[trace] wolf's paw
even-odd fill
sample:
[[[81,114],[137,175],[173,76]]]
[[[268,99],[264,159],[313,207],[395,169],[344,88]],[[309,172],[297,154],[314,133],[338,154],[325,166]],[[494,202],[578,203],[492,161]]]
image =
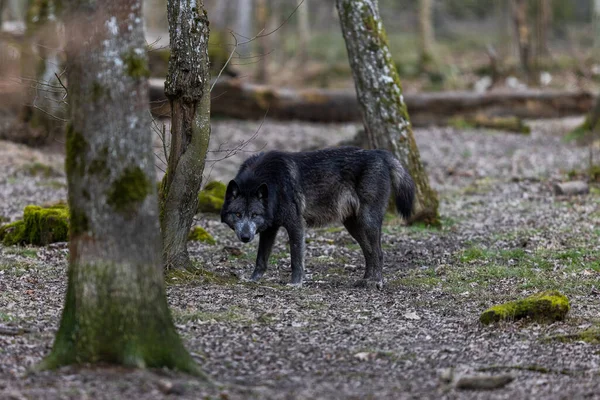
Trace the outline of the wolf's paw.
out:
[[[257,271],[255,270],[249,279],[249,281],[253,282],[257,282],[261,279],[264,274],[264,272],[262,271]]]
[[[363,279],[359,279],[361,280],[356,281],[354,285],[355,287],[359,288],[372,289],[376,289],[380,290],[382,289],[384,284],[383,280]]]

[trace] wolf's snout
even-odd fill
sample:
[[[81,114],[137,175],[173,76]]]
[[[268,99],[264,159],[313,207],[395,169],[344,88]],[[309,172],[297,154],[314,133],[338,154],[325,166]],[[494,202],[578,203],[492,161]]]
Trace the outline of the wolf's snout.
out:
[[[252,238],[250,234],[246,235],[242,234],[240,237],[240,240],[245,243],[246,243],[250,242]]]

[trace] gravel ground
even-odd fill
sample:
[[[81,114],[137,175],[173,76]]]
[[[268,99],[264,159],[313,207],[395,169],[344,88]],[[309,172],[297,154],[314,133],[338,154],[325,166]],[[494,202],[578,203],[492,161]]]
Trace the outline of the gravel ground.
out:
[[[600,344],[550,340],[553,335],[576,332],[600,321],[600,197],[595,187],[590,195],[567,198],[552,195],[552,183],[566,179],[567,172],[587,167],[589,149],[562,142],[561,135],[580,120],[533,122],[531,136],[476,130],[463,131],[447,128],[419,129],[414,133],[434,186],[440,192],[444,228],[440,230],[403,226],[393,218],[384,227],[386,285],[382,291],[356,290],[352,284],[363,272],[362,254],[348,234],[338,227],[310,230],[307,247],[307,282],[301,290],[284,286],[291,276],[284,232],[280,233],[266,278],[258,285],[243,281],[252,269],[257,243],[241,245],[215,216],[201,215],[196,222],[214,234],[218,245],[190,243],[191,256],[206,272],[195,274],[168,274],[168,300],[177,326],[189,350],[217,386],[210,387],[194,378],[167,371],[142,371],[111,367],[65,368],[57,372],[27,373],[49,350],[58,324],[66,283],[66,245],[61,243],[42,248],[0,247],[0,326],[22,327],[26,332],[17,336],[0,335],[0,398],[97,398],[106,399],[125,398],[318,399],[401,399],[405,398],[542,399],[600,398]],[[352,136],[357,126],[274,122],[268,120],[259,128],[258,122],[214,121],[211,160],[221,159],[242,142],[252,139],[242,150],[222,161],[208,164],[205,175],[227,182],[249,152],[272,148],[292,150],[334,144]],[[0,216],[13,221],[27,204],[59,201],[67,197],[61,155],[46,154],[0,141]],[[567,320],[549,325],[521,322],[482,327],[477,316],[492,304],[543,290],[561,288],[569,297],[573,306]],[[493,391],[459,390],[454,383],[462,376],[481,375],[513,377],[513,382]]]

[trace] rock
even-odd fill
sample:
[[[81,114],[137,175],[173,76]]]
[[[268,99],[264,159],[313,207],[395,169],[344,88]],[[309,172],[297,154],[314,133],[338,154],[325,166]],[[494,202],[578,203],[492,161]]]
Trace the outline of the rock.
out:
[[[491,307],[481,315],[480,320],[482,324],[488,324],[504,320],[516,320],[524,318],[529,318],[541,322],[552,322],[564,319],[570,308],[569,298],[557,291],[547,291],[538,293],[521,300],[514,301]]]
[[[514,380],[514,376],[507,374],[500,375],[491,376],[487,375],[465,375],[457,379],[455,383],[455,388],[459,390],[492,390],[502,388]]]
[[[157,384],[159,389],[162,393],[169,395],[169,394],[180,395],[184,394],[184,388],[182,384],[177,384],[165,379],[160,379]]]
[[[589,186],[586,182],[582,181],[570,181],[572,182],[556,183],[554,185],[554,193],[557,195],[570,195],[589,194]]]
[[[198,195],[198,212],[219,214],[224,201],[226,190],[226,186],[222,182],[214,181],[210,181],[205,187]]]

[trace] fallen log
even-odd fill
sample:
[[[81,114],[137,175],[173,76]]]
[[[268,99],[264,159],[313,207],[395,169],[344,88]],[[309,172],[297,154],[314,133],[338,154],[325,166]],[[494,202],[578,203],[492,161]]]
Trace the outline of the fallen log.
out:
[[[584,91],[555,91],[528,90],[516,92],[498,91],[481,93],[460,91],[452,92],[436,92],[407,94],[405,98],[413,125],[419,126],[436,124],[445,125],[455,116],[472,117],[484,115],[488,117],[504,117],[511,116],[528,119],[554,118],[586,114],[593,105],[594,98],[591,93]],[[243,119],[261,119],[267,116],[274,119],[287,120],[292,119],[319,122],[350,122],[361,121],[362,117],[354,90],[303,89],[299,90],[247,83],[236,79],[221,79],[215,85],[212,91],[211,115]],[[150,79],[150,99],[154,115],[158,116],[169,115],[168,102],[164,95],[164,81],[160,79]]]

